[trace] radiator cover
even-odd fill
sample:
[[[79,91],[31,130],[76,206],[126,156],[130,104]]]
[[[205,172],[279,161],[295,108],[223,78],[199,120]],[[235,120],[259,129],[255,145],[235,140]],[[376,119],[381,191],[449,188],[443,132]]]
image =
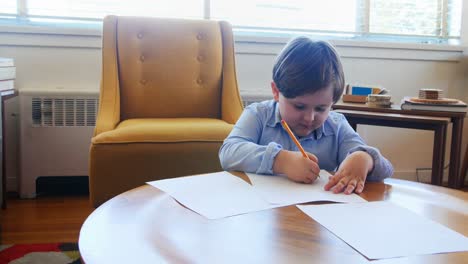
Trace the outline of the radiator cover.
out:
[[[21,198],[34,198],[36,194],[36,179],[41,176],[88,176],[88,163],[90,142],[94,129],[98,105],[98,91],[92,90],[61,90],[21,89],[19,93],[19,112],[20,116],[19,161],[20,168],[19,173],[19,191]]]

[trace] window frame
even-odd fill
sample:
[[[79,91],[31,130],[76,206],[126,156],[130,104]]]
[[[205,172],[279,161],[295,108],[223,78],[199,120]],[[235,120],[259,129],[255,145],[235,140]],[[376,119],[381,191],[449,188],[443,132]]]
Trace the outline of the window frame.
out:
[[[300,30],[292,28],[288,29],[262,28],[257,28],[260,30],[274,30],[282,32],[285,31],[290,31],[305,32],[306,34],[323,33],[329,33],[331,34],[336,33],[340,34],[340,33],[359,36],[385,35],[399,37],[408,36],[405,34],[392,34],[370,33],[370,19],[371,7],[370,0],[358,0],[358,4],[364,8],[360,9],[364,12],[358,14],[356,19],[357,25],[355,32],[341,32],[337,31],[321,32],[317,30],[310,31],[306,30]],[[30,16],[27,12],[27,0],[16,0],[17,6],[17,14],[14,16],[20,21],[27,21],[31,18],[56,19],[59,19],[75,21],[86,21],[97,22],[102,20],[98,19],[79,17],[42,16],[38,15]],[[430,37],[420,36],[425,39],[435,39],[450,40],[448,26],[449,14],[447,13],[449,2],[451,0],[437,0],[442,9],[441,13],[443,16],[436,22],[441,25],[438,27],[440,32],[437,36]],[[205,19],[211,19],[211,0],[203,0],[203,13],[202,17]],[[0,13],[0,15],[13,16],[14,15],[3,14]],[[460,39],[461,36],[457,37],[455,35],[454,39]],[[245,26],[239,26],[239,28],[249,28]]]
[[[233,27],[235,43],[247,43],[256,44],[257,46],[266,45],[274,46],[283,45],[295,34],[309,35],[314,38],[329,40],[336,45],[345,47],[386,49],[403,50],[423,50],[444,52],[462,54],[467,54],[468,38],[465,36],[468,31],[468,19],[462,19],[460,38],[454,41],[449,41],[442,43],[436,41],[432,42],[421,42],[420,39],[412,40],[408,38],[403,38],[399,42],[394,38],[387,38],[384,34],[379,37],[365,35],[348,37],[336,36],[324,33],[296,30],[292,32],[283,31],[275,31],[274,33],[260,34],[258,30],[239,27]],[[56,39],[59,36],[80,37],[81,40],[86,39],[86,41],[82,41],[77,44],[64,44],[65,47],[69,47],[100,48],[100,42],[102,27],[102,19],[68,19],[68,21],[76,21],[72,23],[32,22],[26,14],[25,9],[27,0],[17,0],[17,4],[18,14],[17,19],[0,19],[0,35],[24,34],[29,35],[49,35]],[[204,0],[204,18],[209,19],[211,10],[209,9],[211,0]],[[0,45],[20,45],[20,40],[16,41],[9,38],[5,40],[0,40]],[[63,46],[53,41],[52,42],[47,41],[34,41],[40,46]],[[468,0],[462,0],[462,18],[464,14],[468,15]],[[448,55],[449,61],[453,61],[453,55]],[[362,26],[367,28],[370,26],[364,22]],[[369,22],[369,18],[361,20]],[[371,0],[361,0],[367,3]],[[401,55],[395,57],[404,59]],[[438,0],[447,2],[449,0]],[[37,45],[32,42],[31,45]]]

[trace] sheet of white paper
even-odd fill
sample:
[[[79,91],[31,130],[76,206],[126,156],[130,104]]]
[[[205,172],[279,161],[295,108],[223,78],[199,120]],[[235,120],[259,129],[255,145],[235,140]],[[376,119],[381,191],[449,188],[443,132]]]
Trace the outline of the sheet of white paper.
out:
[[[301,210],[369,259],[378,259],[429,254],[464,251],[468,251],[468,238],[438,223],[423,217],[405,208],[384,201],[382,202],[374,202],[354,204],[301,205],[296,206]]]
[[[261,196],[271,203],[276,204],[288,205],[316,201],[328,201],[352,203],[367,202],[367,201],[354,193],[349,195],[343,194],[344,193],[335,194],[329,191],[325,191],[324,187],[328,181],[329,176],[331,176],[327,171],[321,170],[319,178],[311,184],[297,183],[290,180],[285,176],[281,175],[261,175],[249,173],[246,173],[248,176],[255,190],[259,192]]]
[[[269,203],[256,193],[250,184],[239,178],[226,172],[220,172],[216,173],[204,174],[199,175],[154,181],[147,183],[167,193],[179,202],[194,211],[210,219],[215,219],[278,207]]]

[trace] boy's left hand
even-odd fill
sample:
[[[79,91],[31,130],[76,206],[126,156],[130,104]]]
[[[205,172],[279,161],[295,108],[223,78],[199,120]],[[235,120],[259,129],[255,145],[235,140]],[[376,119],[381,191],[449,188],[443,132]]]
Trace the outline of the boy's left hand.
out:
[[[367,153],[363,151],[356,151],[346,157],[335,174],[329,178],[329,182],[324,186],[325,191],[331,190],[335,193],[343,192],[346,194],[351,194],[354,190],[354,192],[359,194],[363,191],[366,179],[368,172],[372,170],[373,166],[373,160],[371,156]]]

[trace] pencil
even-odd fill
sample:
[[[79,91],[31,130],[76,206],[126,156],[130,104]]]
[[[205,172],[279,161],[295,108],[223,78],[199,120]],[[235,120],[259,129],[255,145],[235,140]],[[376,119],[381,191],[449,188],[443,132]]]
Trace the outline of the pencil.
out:
[[[301,145],[294,134],[291,130],[286,122],[287,121],[281,120],[281,123],[283,127],[287,132],[293,141],[301,152],[304,158],[310,159],[309,158],[305,151],[302,147]],[[316,175],[319,177],[320,177],[320,175]]]
[[[288,125],[284,120],[281,120],[281,123],[283,127],[288,133],[289,135],[296,145],[301,152],[304,158],[308,158],[308,156],[291,130]]]

